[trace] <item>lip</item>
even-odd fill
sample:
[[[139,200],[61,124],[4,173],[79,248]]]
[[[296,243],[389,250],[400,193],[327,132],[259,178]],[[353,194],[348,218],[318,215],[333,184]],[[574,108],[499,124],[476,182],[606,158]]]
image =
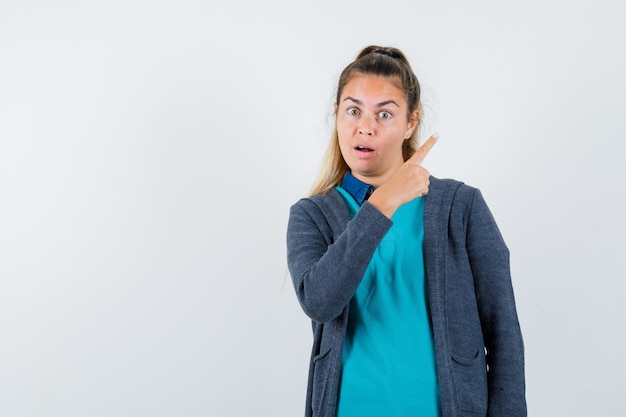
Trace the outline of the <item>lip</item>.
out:
[[[375,153],[375,150],[371,148],[366,145],[358,145],[353,148],[353,152],[360,158],[368,158],[372,157]]]

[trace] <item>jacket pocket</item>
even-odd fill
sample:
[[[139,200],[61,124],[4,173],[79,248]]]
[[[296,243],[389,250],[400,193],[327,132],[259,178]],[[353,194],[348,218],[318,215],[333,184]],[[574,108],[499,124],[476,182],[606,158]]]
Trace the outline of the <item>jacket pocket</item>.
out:
[[[462,411],[485,416],[487,411],[488,398],[487,371],[484,349],[481,348],[469,355],[452,354],[452,367],[455,384],[460,407]]]
[[[330,347],[314,357],[312,361],[313,371],[311,404],[313,411],[313,415],[318,415],[324,403],[327,383],[330,370],[329,368],[330,364],[330,353],[332,349]]]

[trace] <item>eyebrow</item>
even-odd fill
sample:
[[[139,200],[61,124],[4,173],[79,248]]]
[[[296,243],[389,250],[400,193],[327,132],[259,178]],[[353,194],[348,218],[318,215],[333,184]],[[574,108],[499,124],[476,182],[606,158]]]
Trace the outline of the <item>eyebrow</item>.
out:
[[[397,107],[401,107],[393,100],[387,100],[377,104],[376,107],[380,108],[388,104],[393,104],[397,106]],[[363,105],[362,101],[357,99],[350,96],[347,96],[343,101],[349,100],[359,105]]]

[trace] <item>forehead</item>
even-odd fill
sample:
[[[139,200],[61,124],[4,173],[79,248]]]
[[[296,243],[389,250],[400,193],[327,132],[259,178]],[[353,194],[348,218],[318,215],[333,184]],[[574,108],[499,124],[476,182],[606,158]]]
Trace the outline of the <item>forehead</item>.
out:
[[[355,98],[362,101],[373,101],[377,102],[389,100],[393,100],[402,105],[406,105],[405,93],[402,89],[400,80],[396,77],[385,77],[362,74],[354,74],[345,85],[341,93],[340,101],[344,101],[348,97]]]

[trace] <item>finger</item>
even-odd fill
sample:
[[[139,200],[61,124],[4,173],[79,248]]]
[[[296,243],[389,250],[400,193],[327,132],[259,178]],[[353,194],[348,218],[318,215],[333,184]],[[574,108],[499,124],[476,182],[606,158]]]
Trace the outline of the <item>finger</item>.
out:
[[[421,164],[427,155],[436,143],[440,135],[436,132],[428,138],[424,143],[415,153],[410,159],[414,162]]]

